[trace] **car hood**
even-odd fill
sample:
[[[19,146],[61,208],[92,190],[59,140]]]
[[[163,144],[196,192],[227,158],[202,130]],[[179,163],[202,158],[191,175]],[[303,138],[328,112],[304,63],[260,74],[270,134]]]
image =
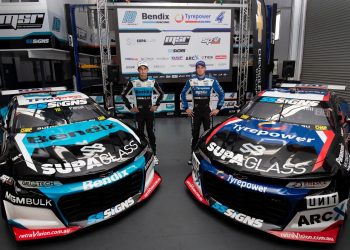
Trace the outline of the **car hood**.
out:
[[[58,179],[76,177],[104,172],[122,165],[130,161],[142,151],[146,145],[131,129],[121,122],[112,118],[101,121],[87,121],[44,129],[37,132],[15,134],[15,140],[18,148],[22,156],[22,164],[15,165],[15,171],[17,176],[36,176],[40,175]]]
[[[302,126],[283,123],[272,122],[268,122],[257,120],[245,120],[235,117],[224,122],[205,134],[199,144],[199,148],[209,159],[213,164],[222,165],[237,171],[266,177],[287,178],[307,175],[313,173],[323,174],[332,172],[332,168],[326,162],[326,157],[335,136],[334,131],[328,130],[316,131]]]

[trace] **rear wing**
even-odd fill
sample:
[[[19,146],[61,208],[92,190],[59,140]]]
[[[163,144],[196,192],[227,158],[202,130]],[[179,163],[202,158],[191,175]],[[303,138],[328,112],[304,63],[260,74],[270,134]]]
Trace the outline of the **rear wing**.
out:
[[[279,85],[281,86],[279,87],[284,88],[313,88],[317,89],[334,90],[346,90],[346,86],[342,85],[332,85],[314,84],[308,84],[290,83],[283,83]]]
[[[59,87],[53,87],[39,88],[27,89],[9,90],[4,90],[0,92],[2,96],[9,95],[16,95],[32,93],[50,92],[57,91],[63,91],[67,90],[67,88],[63,86]]]

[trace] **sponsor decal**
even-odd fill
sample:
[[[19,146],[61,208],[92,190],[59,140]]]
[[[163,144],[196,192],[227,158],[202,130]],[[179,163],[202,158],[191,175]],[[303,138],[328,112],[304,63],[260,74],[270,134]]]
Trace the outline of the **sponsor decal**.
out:
[[[164,45],[169,45],[173,46],[180,45],[188,45],[190,41],[191,36],[166,36],[164,41]]]
[[[180,23],[184,21],[184,15],[180,14],[176,14],[175,18],[175,22],[178,23]]]
[[[154,23],[160,24],[164,23],[165,24],[170,23],[169,19],[170,21],[169,15],[168,15],[164,13],[156,14],[151,14],[143,13],[142,12],[141,17],[143,21],[141,22],[145,23],[156,24]]]
[[[195,185],[193,181],[193,179],[192,174],[185,182],[186,185],[194,196],[195,196],[197,200],[206,205],[209,205],[207,201],[206,201],[202,195],[198,190]]]
[[[50,39],[26,39],[26,44],[48,44],[50,41]]]
[[[263,226],[263,222],[265,222],[261,219],[258,219],[251,216],[246,215],[242,213],[240,213],[221,204],[217,202],[215,202],[212,206],[212,208],[238,222],[251,226],[251,227],[260,228]]]
[[[285,164],[281,166],[277,161],[271,165],[269,165],[267,169],[262,168],[261,164],[263,160],[253,157],[245,157],[239,153],[235,153],[229,150],[227,150],[221,147],[214,142],[212,142],[207,146],[207,150],[220,159],[227,162],[231,164],[236,164],[243,167],[260,172],[274,172],[277,174],[283,174],[287,175],[292,174],[302,174],[306,172],[306,168],[310,163],[312,161],[301,162],[296,164],[292,163],[292,158],[288,158]],[[247,150],[245,147],[243,150]],[[253,150],[250,147],[249,150]],[[260,153],[261,151],[257,152]],[[261,148],[258,149],[261,150]]]
[[[259,136],[267,136],[273,138],[291,141],[291,142],[302,143],[300,142],[307,143],[313,143],[315,140],[315,138],[301,137],[298,136],[293,134],[288,134],[280,132],[270,131],[261,130],[248,127],[243,125],[237,124],[232,124],[233,129],[234,131],[239,133],[240,131]]]
[[[31,128],[21,128],[20,131],[20,133],[31,133],[33,129]]]
[[[130,166],[123,170],[117,171],[112,174],[109,176],[104,177],[100,179],[85,181],[83,183],[83,187],[84,191],[90,190],[108,185],[118,181],[123,178],[129,175],[135,168],[134,166]]]
[[[307,206],[307,209],[321,208],[326,207],[334,206],[338,204],[339,202],[339,197],[338,193],[333,193],[324,195],[319,195],[309,196],[305,197]]]
[[[280,104],[284,104],[302,106],[309,106],[314,107],[319,105],[320,103],[319,101],[307,100],[297,99],[287,98],[269,97],[263,97],[258,101],[262,102],[275,103]]]
[[[98,154],[96,153],[101,153],[105,151],[106,148],[102,145],[104,144],[95,143],[95,144],[82,147],[80,150],[82,153],[83,151],[83,155],[87,157],[92,157],[96,155]]]
[[[340,146],[339,155],[336,159],[336,162],[340,165],[341,165],[345,167],[347,171],[350,171],[350,157],[349,153],[345,148],[343,144],[341,142]]]
[[[33,104],[28,105],[28,109],[44,109],[49,108],[64,107],[78,105],[85,105],[87,104],[87,100],[85,99],[78,99],[76,100],[70,100],[54,102],[41,103]]]
[[[30,240],[47,238],[52,237],[62,236],[73,233],[74,232],[80,229],[80,227],[57,228],[53,229],[24,229],[13,227],[13,231],[17,241]]]
[[[277,124],[274,122],[262,122],[258,124],[258,127],[261,129],[271,131],[282,131],[286,129],[287,127],[287,125],[283,124]]]
[[[88,158],[70,162],[52,164],[48,163],[42,165],[41,167],[43,172],[42,173],[46,175],[52,175],[56,173],[64,174],[68,174],[72,172],[78,173],[82,171],[83,168],[86,168],[86,170],[91,170],[91,169],[100,167],[104,165],[108,165],[115,162],[121,162],[125,161],[127,156],[131,154],[138,148],[138,144],[136,144],[134,140],[131,140],[129,144],[125,145],[123,148],[118,150],[116,155],[112,155],[111,153],[98,154],[98,150],[104,152],[105,148],[100,144],[94,144],[91,146],[86,146],[81,149],[84,155],[88,157]]]
[[[52,187],[62,185],[60,182],[56,181],[33,181],[23,180],[19,180],[18,182],[22,187],[31,189],[32,188],[48,187]]]
[[[39,198],[20,197],[13,195],[7,191],[6,191],[5,195],[5,199],[9,201],[14,204],[19,205],[35,206],[44,207],[52,207],[51,199]]]
[[[15,30],[20,29],[38,29],[42,28],[42,27],[44,20],[45,13],[24,13],[22,14],[0,14],[0,29],[11,29]]]
[[[224,19],[225,15],[225,11],[224,11],[220,12],[220,14],[216,17],[215,21],[219,23],[222,23]]]
[[[46,97],[28,98],[25,97],[27,102],[32,103],[44,102],[57,101],[69,100],[82,99],[82,96],[80,95],[66,95],[68,96],[64,96]]]
[[[205,43],[207,45],[211,44],[212,45],[216,45],[221,43],[221,38],[217,37],[213,37],[215,38],[203,38],[201,42],[201,43]]]
[[[172,60],[176,61],[177,60],[183,60],[184,57],[182,56],[172,56],[171,59]]]
[[[123,18],[122,23],[127,24],[131,24],[135,22],[137,15],[137,11],[125,11]]]
[[[281,231],[270,231],[268,232],[276,236],[284,239],[300,241],[315,242],[334,243],[336,242],[337,234],[339,230],[337,229],[327,231],[323,232],[301,232]]]
[[[302,231],[307,231],[311,229],[314,231],[321,231],[326,229],[335,224],[335,222],[342,223],[346,216],[347,207],[348,199],[344,200],[336,206],[331,207],[327,208],[314,209],[305,211],[298,212],[287,226],[285,229],[288,231],[295,231],[293,230]]]
[[[227,59],[227,55],[217,55],[216,54],[215,59],[221,60],[219,59]]]
[[[186,51],[186,49],[169,49],[168,52],[171,53],[185,53]]]
[[[53,31],[60,32],[61,28],[61,22],[60,18],[56,17],[53,17],[52,28]]]
[[[126,61],[137,61],[140,59],[136,58],[130,58],[128,57],[123,59]]]
[[[257,184],[255,184],[241,179],[246,177],[238,176],[240,179],[237,178],[230,174],[227,174],[222,171],[218,170],[216,174],[218,177],[228,182],[229,182],[229,184],[237,186],[241,188],[242,189],[246,189],[259,192],[262,193],[266,193],[267,189],[267,187]]]
[[[186,56],[185,60],[195,60],[196,61],[201,59],[200,56],[196,55],[192,56]]]
[[[56,141],[68,139],[81,136],[84,135],[91,134],[103,131],[103,130],[107,131],[117,127],[118,126],[114,123],[110,122],[109,124],[101,125],[95,125],[88,128],[84,130],[78,130],[63,134],[58,134],[44,135],[32,137],[30,136],[27,137],[27,142],[33,144],[44,143],[48,143],[51,141]]]
[[[266,150],[266,148],[264,146],[260,145],[255,145],[251,143],[246,143],[245,145],[244,143],[240,149],[240,151],[243,153],[248,153],[254,156],[259,156],[263,155]]]
[[[13,185],[14,181],[13,178],[6,175],[2,175],[0,178],[0,182],[7,185],[11,185],[9,186]]]
[[[89,216],[87,222],[88,225],[96,223],[110,218],[118,214],[127,209],[135,203],[134,199],[131,197],[117,205],[102,212],[95,214]]]
[[[161,178],[156,174],[155,173],[154,178],[151,183],[150,183],[148,187],[144,192],[142,196],[139,201],[141,201],[148,198],[160,183],[161,182]]]

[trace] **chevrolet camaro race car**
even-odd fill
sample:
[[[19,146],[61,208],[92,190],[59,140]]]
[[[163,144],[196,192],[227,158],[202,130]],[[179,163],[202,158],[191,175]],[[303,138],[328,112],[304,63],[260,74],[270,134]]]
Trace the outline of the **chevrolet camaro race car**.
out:
[[[240,112],[202,135],[192,156],[192,172],[185,181],[186,186],[199,201],[235,221],[284,239],[324,243],[335,243],[341,227],[345,219],[348,205],[350,181],[350,166],[348,149],[349,119],[349,108],[347,103],[329,90],[337,86],[329,87],[289,84],[285,88],[273,89],[261,92],[258,96],[244,106]]]
[[[111,117],[89,97],[82,93],[69,91],[52,91],[58,88],[4,91],[1,94],[15,94],[7,107],[2,109],[3,119],[2,123],[3,139],[0,162],[1,208],[3,217],[7,222],[17,241],[39,239],[66,235],[113,217],[149,197],[160,183],[161,179],[154,169],[154,156],[145,138],[139,136],[130,128],[118,120]]]

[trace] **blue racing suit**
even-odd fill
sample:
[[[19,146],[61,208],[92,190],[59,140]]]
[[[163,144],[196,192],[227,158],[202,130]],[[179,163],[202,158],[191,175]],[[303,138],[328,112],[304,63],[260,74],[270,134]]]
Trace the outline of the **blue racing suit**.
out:
[[[200,128],[203,122],[204,132],[210,128],[210,115],[211,111],[210,106],[210,101],[212,93],[217,92],[219,100],[217,104],[217,109],[221,109],[224,104],[224,99],[225,95],[223,90],[216,79],[208,77],[198,78],[200,77],[194,77],[187,80],[185,85],[181,93],[181,98],[183,106],[185,110],[189,108],[188,102],[186,99],[186,95],[190,92],[192,92],[192,105],[194,116],[192,119],[192,150],[193,150],[198,141],[199,138]]]

